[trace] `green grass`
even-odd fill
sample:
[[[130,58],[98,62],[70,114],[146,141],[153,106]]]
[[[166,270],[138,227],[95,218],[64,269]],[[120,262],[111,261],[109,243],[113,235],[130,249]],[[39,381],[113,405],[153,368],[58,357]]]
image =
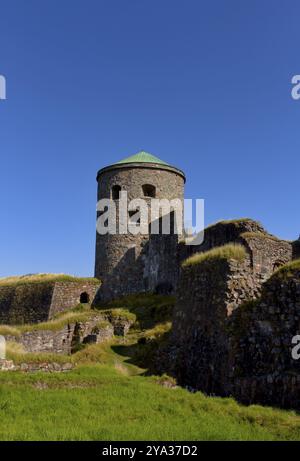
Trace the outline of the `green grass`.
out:
[[[300,436],[300,419],[295,413],[257,406],[243,407],[231,399],[214,398],[206,397],[200,392],[192,394],[181,388],[169,389],[158,384],[158,379],[128,375],[121,366],[94,365],[80,367],[68,373],[47,374],[40,372],[33,374],[24,374],[17,372],[8,372],[0,374],[0,440],[171,440],[298,440]]]
[[[38,331],[45,330],[58,331],[63,328],[69,323],[82,322],[86,321],[90,318],[96,315],[100,315],[96,311],[90,310],[84,311],[69,311],[62,314],[56,318],[48,321],[35,324],[13,325],[15,326],[4,325],[0,325],[0,335],[8,335],[19,336],[25,332]]]
[[[226,244],[226,245],[219,247],[213,249],[205,252],[198,253],[188,258],[182,263],[182,267],[193,266],[191,265],[199,264],[205,261],[210,261],[224,259],[228,260],[233,259],[239,261],[243,261],[246,257],[247,254],[245,249],[242,245],[236,244]]]
[[[64,373],[48,373],[0,372],[0,440],[168,440],[172,441],[189,440],[300,440],[300,417],[294,412],[256,406],[245,407],[230,399],[207,397],[200,392],[191,393],[175,385],[174,379],[167,376],[146,376],[157,347],[169,333],[171,325],[170,321],[175,298],[155,295],[135,295],[103,306],[103,313],[109,312],[116,316],[133,315],[137,320],[127,338],[115,338],[102,344],[88,345],[71,356],[37,353],[25,353],[18,344],[8,344],[8,358],[13,358],[16,363],[28,362],[35,363],[45,362],[74,363],[74,370]],[[86,315],[85,309],[77,308],[67,315]],[[52,321],[56,326],[66,314]]]
[[[98,307],[99,310],[105,310],[109,309],[113,315],[118,315],[119,312],[128,313],[135,316],[136,320],[134,327],[139,330],[139,329],[143,330],[153,328],[158,323],[166,322],[171,320],[174,306],[175,304],[175,296],[168,296],[149,294],[137,294],[135,295],[131,295],[115,300]]]
[[[25,285],[33,283],[64,282],[88,282],[98,284],[100,284],[100,280],[95,278],[81,277],[75,277],[70,275],[64,274],[54,274],[40,273],[42,274],[37,274],[21,276],[8,277],[4,278],[0,278],[0,286],[14,286]]]

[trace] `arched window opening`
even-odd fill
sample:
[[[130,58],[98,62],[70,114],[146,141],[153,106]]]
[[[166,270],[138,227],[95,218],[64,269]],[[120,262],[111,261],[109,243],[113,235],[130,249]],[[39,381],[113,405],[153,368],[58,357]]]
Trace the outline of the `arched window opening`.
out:
[[[155,198],[156,194],[156,190],[155,186],[148,184],[144,184],[142,187],[143,191],[143,194],[146,198],[147,197]]]
[[[115,200],[119,200],[120,196],[121,188],[122,187],[118,185],[114,185],[112,188],[112,199]]]
[[[89,303],[89,294],[87,292],[83,292],[82,294],[81,292],[80,299],[80,303],[83,304]]]

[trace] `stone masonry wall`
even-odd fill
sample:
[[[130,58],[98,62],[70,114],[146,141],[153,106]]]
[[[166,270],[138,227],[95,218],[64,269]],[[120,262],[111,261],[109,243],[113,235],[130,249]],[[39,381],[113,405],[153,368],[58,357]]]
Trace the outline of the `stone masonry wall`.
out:
[[[300,333],[300,260],[299,268],[286,273],[278,272],[264,285],[261,298],[257,302],[248,304],[232,315],[231,323],[230,356],[230,367],[232,386],[232,394],[241,401],[245,403],[259,403],[300,409],[300,360],[295,360],[292,356],[292,338]]]
[[[80,296],[83,292],[88,294],[90,302],[92,302],[99,287],[100,283],[90,282],[86,281],[82,282],[60,282],[44,281],[42,282],[29,282],[22,284],[18,284],[7,286],[0,286],[0,324],[15,324],[38,323],[46,321],[54,317],[56,314],[74,307],[80,302]]]
[[[228,243],[240,242],[240,236],[245,233],[252,232],[250,233],[256,232],[265,233],[265,231],[261,224],[253,220],[245,218],[231,221],[222,221],[207,227],[204,231],[204,242],[200,245],[186,245],[183,243],[180,244],[179,253],[180,251],[180,260],[183,261],[188,257],[196,253],[209,251],[210,249],[224,245]]]
[[[117,211],[117,233],[101,235],[97,232],[96,241],[96,252],[95,275],[103,281],[102,285],[97,295],[97,302],[105,301],[133,293],[153,291],[155,278],[155,274],[159,274],[158,282],[171,278],[170,285],[174,284],[174,280],[178,278],[178,264],[168,264],[167,272],[163,272],[166,267],[162,263],[162,259],[168,257],[167,250],[171,252],[169,258],[172,262],[176,260],[178,237],[175,245],[168,245],[165,238],[161,235],[150,244],[148,235],[120,234],[118,230],[119,201],[115,200]],[[98,181],[98,200],[111,198],[111,190],[114,185],[118,185],[128,193],[128,201],[139,198],[145,199],[150,207],[151,198],[144,197],[142,186],[147,183],[156,187],[156,199],[179,199],[183,201],[184,178],[175,172],[158,168],[140,167],[133,168],[129,167],[105,171],[99,174]],[[150,213],[148,219],[150,224]]]
[[[80,303],[81,294],[86,293],[88,297],[88,303],[92,304],[98,290],[100,286],[100,282],[98,283],[85,281],[81,283],[75,282],[56,282],[54,287],[48,318],[51,319],[57,314],[70,309]]]
[[[232,313],[244,301],[257,297],[260,292],[260,284],[253,274],[250,269],[250,261],[248,257],[242,264],[232,260],[220,259],[208,260],[198,264],[188,266],[183,268],[178,290],[178,299],[175,309],[173,321],[173,330],[171,342],[177,350],[171,361],[173,365],[173,370],[180,384],[187,385],[211,394],[227,395],[229,383],[228,368],[227,362],[229,350],[227,331],[228,318]]]
[[[115,335],[122,336],[126,335],[133,321],[125,318],[114,316],[113,317],[108,314],[98,314],[96,313],[87,320],[83,322],[69,322],[58,330],[38,328],[23,332],[20,336],[5,335],[6,341],[20,343],[26,352],[43,352],[63,354],[71,354],[80,344],[93,343],[100,343],[112,338]]]
[[[291,243],[283,240],[280,240],[266,233],[258,232],[245,232],[247,233],[242,233],[237,241],[245,246],[251,258],[251,267],[256,277],[260,279],[261,283],[265,282],[266,280],[270,278],[274,271],[292,260],[293,256],[293,249]]]
[[[54,283],[36,283],[32,284],[17,285],[5,286],[0,286],[0,323],[5,324],[12,324],[35,323],[46,321],[48,318],[54,287]]]
[[[188,245],[180,244],[179,247],[180,260],[182,261],[195,253],[204,252],[216,247],[222,246],[228,243],[238,243],[244,245],[251,256],[251,262],[253,269],[260,277],[262,282],[268,279],[277,268],[295,258],[298,247],[294,243],[294,250],[291,242],[279,239],[267,233],[260,223],[250,219],[239,219],[241,220],[219,222],[205,229],[204,234],[204,242],[200,245]],[[300,244],[299,246],[299,258],[300,256]]]
[[[280,265],[285,259],[290,259],[289,246],[285,255],[280,243],[274,241],[273,254],[252,261],[252,251],[245,261],[240,263],[233,260],[215,259],[206,260],[197,264],[183,267],[178,290],[178,299],[174,314],[172,336],[168,347],[169,363],[168,371],[176,377],[180,384],[212,394],[227,396],[231,395],[245,403],[258,403],[290,408],[300,409],[300,361],[292,358],[292,338],[300,333],[300,260],[281,266],[265,283],[263,280],[272,268],[268,265],[274,256],[279,257]],[[256,245],[261,245],[261,241],[255,237],[249,243],[252,248]]]

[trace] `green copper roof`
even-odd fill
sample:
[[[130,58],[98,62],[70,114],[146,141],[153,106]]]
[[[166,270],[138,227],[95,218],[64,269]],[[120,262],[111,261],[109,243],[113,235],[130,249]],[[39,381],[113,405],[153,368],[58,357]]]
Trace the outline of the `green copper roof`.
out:
[[[156,163],[170,166],[169,164],[161,160],[157,157],[151,154],[144,151],[143,151],[138,152],[138,153],[116,162],[116,164],[137,163]]]
[[[162,169],[174,172],[181,175],[185,182],[185,176],[183,171],[161,160],[157,157],[151,154],[144,151],[140,151],[140,152],[119,161],[111,165],[105,167],[99,170],[97,176],[97,181],[99,176],[99,175],[109,170],[115,169],[126,168],[139,168],[137,167],[156,169]]]

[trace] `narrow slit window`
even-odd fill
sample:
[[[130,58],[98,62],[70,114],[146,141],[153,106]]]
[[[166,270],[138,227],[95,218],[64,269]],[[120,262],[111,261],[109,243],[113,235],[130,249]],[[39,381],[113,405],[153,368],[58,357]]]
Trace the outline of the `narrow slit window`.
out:
[[[112,188],[112,199],[115,200],[119,200],[120,196],[121,188],[122,187],[118,185],[114,185]]]

